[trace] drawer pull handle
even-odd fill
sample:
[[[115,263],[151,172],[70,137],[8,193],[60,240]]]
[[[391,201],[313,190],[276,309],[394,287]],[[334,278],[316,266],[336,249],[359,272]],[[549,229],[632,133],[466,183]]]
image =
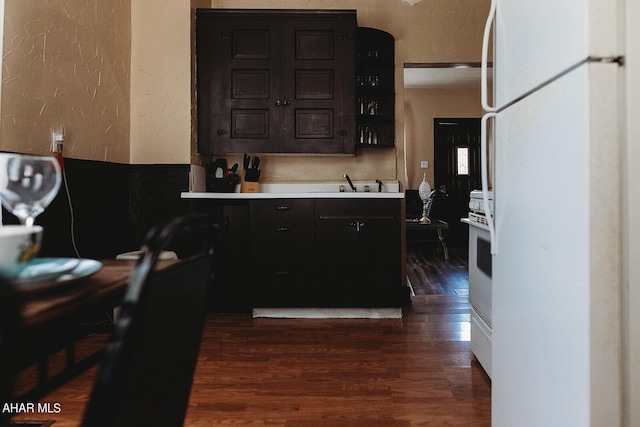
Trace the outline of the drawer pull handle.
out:
[[[275,207],[275,210],[278,211],[286,211],[290,210],[290,207],[288,206],[279,206]]]
[[[273,275],[280,277],[285,277],[290,275],[290,272],[288,271],[278,271],[273,273],[275,274]]]
[[[288,232],[289,230],[289,228],[285,227],[281,227],[276,229],[276,232]]]

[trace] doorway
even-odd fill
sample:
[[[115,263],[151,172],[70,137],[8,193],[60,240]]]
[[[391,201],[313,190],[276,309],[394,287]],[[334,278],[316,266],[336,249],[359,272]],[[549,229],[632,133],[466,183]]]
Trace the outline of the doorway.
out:
[[[481,184],[480,171],[480,140],[481,118],[434,118],[434,182],[435,188],[444,187],[449,195],[448,200],[449,207],[448,212],[449,233],[447,239],[450,246],[457,247],[463,247],[468,245],[468,226],[460,222],[460,218],[466,217],[468,212],[469,193],[475,189],[479,189]]]

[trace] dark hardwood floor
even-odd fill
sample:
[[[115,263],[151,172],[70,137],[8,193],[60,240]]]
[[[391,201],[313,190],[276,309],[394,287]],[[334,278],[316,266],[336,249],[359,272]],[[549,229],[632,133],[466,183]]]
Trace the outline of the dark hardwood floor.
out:
[[[417,281],[412,285],[424,291],[412,297],[412,304],[406,307],[404,318],[395,320],[369,319],[346,320],[252,319],[248,314],[210,314],[207,319],[185,426],[202,427],[225,425],[262,425],[288,427],[343,426],[355,427],[398,426],[490,426],[491,396],[490,381],[469,350],[469,298],[454,291],[463,287],[461,261],[442,262],[432,259],[428,253],[411,251],[415,271],[419,265],[431,273],[414,272]],[[53,427],[78,426],[95,373],[93,369],[47,396],[43,401],[60,403],[62,410],[59,414],[23,414],[15,419],[56,419]],[[88,350],[102,344],[103,337],[95,334],[85,339],[80,347]],[[427,290],[438,288],[440,294],[427,295]],[[62,355],[54,359],[51,364],[62,363]],[[422,274],[429,277],[422,283],[418,283]],[[29,382],[26,374],[21,381]]]
[[[407,247],[407,274],[413,289],[416,295],[468,295],[468,248],[449,248],[449,259],[445,261],[442,251],[439,247],[413,244]]]

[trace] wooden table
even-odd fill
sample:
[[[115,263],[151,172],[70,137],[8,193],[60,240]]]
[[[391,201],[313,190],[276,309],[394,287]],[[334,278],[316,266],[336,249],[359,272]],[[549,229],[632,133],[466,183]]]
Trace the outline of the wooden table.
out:
[[[444,259],[447,260],[449,259],[448,250],[445,240],[444,235],[442,230],[445,230],[449,228],[448,223],[444,221],[440,220],[433,221],[429,224],[425,224],[412,220],[406,219],[406,230],[435,230],[437,234],[438,240],[442,247],[444,255]],[[425,241],[431,241],[430,239]]]
[[[105,260],[101,270],[92,275],[56,289],[52,288],[46,291],[33,291],[20,293],[21,308],[21,331],[19,345],[21,364],[18,368],[23,369],[38,364],[38,384],[20,397],[21,401],[35,401],[57,387],[85,370],[99,361],[101,352],[93,354],[81,360],[76,360],[75,343],[83,334],[78,326],[96,313],[109,312],[122,301],[134,262],[119,260]],[[52,376],[47,373],[47,361],[50,355],[62,349],[66,349],[66,365],[63,371]]]

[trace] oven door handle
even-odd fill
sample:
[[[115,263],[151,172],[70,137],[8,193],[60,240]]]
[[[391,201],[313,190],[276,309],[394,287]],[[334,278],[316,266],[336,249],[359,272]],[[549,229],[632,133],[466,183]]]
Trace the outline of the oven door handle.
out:
[[[491,248],[491,254],[493,255],[497,254],[497,241],[496,237],[493,212],[490,204],[489,203],[488,193],[489,189],[488,182],[488,165],[487,130],[487,122],[491,119],[496,117],[497,113],[491,112],[483,115],[481,122],[481,187],[485,214],[489,229]],[[496,199],[494,190],[494,204]]]

